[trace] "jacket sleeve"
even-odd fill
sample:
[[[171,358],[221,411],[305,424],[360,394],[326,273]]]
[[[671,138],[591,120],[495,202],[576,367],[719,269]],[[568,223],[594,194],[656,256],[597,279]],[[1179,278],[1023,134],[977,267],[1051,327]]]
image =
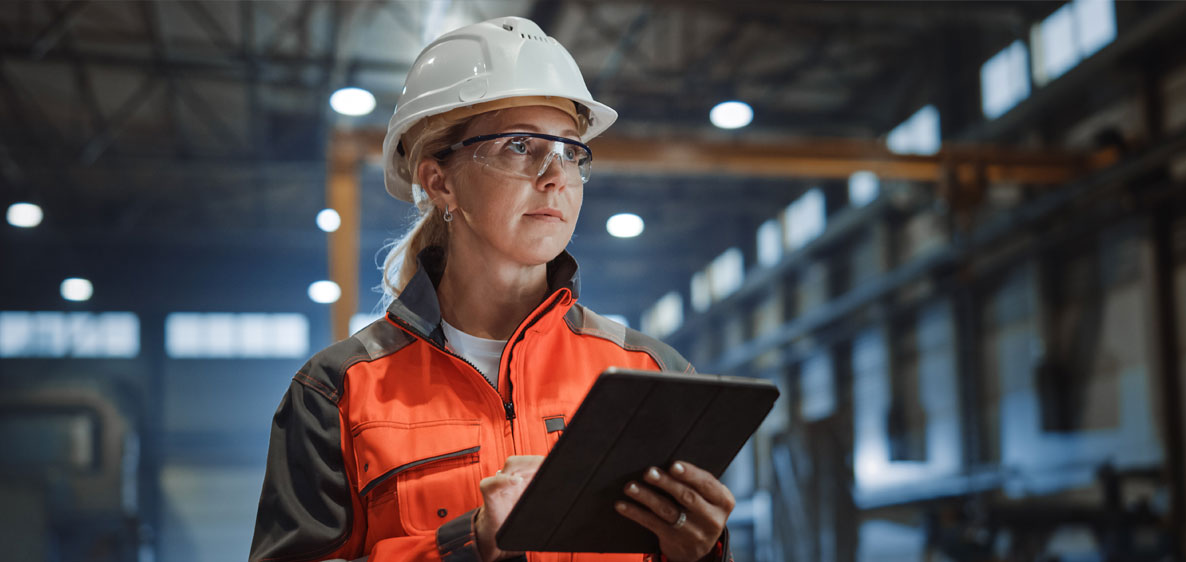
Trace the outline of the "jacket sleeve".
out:
[[[249,559],[253,562],[289,562],[337,559],[352,560],[367,556],[368,562],[434,561],[455,562],[475,562],[480,561],[473,538],[472,512],[458,517],[438,530],[437,536],[394,537],[378,541],[371,553],[365,553],[366,521],[354,478],[352,441],[344,423],[337,399],[341,394],[310,371],[307,365],[294,379],[282,400],[273,419],[266,468]]]
[[[279,406],[273,420],[265,473],[250,554],[250,561],[307,561],[340,558],[351,560],[361,555],[361,541],[365,534],[365,524],[345,468],[342,446],[342,423],[337,404],[327,394],[332,394],[303,370],[294,379]]]
[[[723,531],[717,546],[709,556],[711,562],[733,562],[733,557],[729,545],[729,535],[727,526]]]

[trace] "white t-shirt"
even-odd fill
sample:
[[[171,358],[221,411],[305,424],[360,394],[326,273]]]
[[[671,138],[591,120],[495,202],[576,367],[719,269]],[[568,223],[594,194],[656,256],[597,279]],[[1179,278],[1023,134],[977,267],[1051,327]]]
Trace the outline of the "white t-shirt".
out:
[[[461,357],[473,364],[496,389],[498,385],[498,368],[502,352],[507,340],[494,340],[476,337],[465,333],[450,325],[442,319],[441,324],[446,340],[448,348]]]

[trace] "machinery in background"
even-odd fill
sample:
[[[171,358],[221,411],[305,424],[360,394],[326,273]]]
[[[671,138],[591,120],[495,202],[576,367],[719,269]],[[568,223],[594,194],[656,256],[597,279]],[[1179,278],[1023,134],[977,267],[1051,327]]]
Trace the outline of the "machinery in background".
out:
[[[16,560],[75,561],[121,561],[142,559],[141,550],[151,539],[151,528],[143,517],[140,449],[141,441],[135,401],[126,388],[79,378],[65,380],[48,379],[7,389],[0,397],[0,441],[6,445],[0,460],[0,504],[6,507],[0,511],[0,543],[5,545],[5,558]]]

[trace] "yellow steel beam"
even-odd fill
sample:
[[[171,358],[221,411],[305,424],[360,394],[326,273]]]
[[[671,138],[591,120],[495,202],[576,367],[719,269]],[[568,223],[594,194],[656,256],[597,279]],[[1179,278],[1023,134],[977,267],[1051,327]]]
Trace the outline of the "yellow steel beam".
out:
[[[856,171],[870,171],[885,179],[937,182],[979,180],[1039,185],[1057,185],[1072,180],[1085,172],[1115,162],[1115,154],[1110,152],[1092,154],[976,145],[945,145],[937,154],[924,156],[896,154],[888,150],[884,142],[876,139],[817,139],[797,141],[741,142],[601,136],[591,142],[596,170],[600,172],[641,174],[683,175],[715,174],[819,179],[846,178]],[[351,133],[369,158],[379,159],[383,130],[364,130]]]
[[[334,341],[342,340],[349,336],[349,322],[358,306],[359,234],[360,229],[359,176],[359,163],[365,151],[358,136],[349,132],[334,132],[331,136],[328,148],[328,167],[326,193],[327,205],[338,212],[341,218],[341,225],[337,230],[328,234],[328,259],[330,280],[338,284],[341,289],[341,298],[331,305],[331,334]]]
[[[794,142],[752,142],[645,139],[608,136],[591,142],[597,172],[675,175],[713,174],[818,179],[844,179],[859,171],[872,171],[884,180],[904,180],[936,183],[940,194],[958,211],[976,206],[988,184],[1005,182],[1031,185],[1058,186],[1089,171],[1110,165],[1119,159],[1115,150],[1086,154],[986,146],[945,145],[937,154],[924,156],[895,154],[879,140],[822,139]],[[342,296],[332,307],[332,332],[335,340],[347,338],[349,320],[357,307],[359,228],[359,166],[363,158],[380,161],[383,130],[334,131],[329,148],[330,169],[327,184],[327,203],[341,215],[341,228],[329,236],[330,278],[342,288]]]
[[[627,138],[598,138],[591,143],[596,171],[642,174],[712,174],[823,179],[843,179],[858,171],[870,171],[885,179],[937,182],[956,180],[961,183],[981,178],[990,182],[1015,182],[1025,184],[1054,185],[1071,181],[1095,164],[1089,157],[1064,152],[1028,150],[973,146],[946,146],[935,155],[922,156],[893,154],[879,141],[843,140],[824,139],[800,142],[754,143],[688,141],[663,141]]]

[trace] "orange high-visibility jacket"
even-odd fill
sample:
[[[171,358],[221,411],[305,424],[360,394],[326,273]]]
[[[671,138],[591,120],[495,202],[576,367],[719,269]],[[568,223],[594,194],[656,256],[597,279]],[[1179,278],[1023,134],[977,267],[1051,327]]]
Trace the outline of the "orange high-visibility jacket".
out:
[[[318,353],[296,374],[275,415],[250,559],[283,561],[341,559],[352,560],[369,554],[369,562],[425,560],[478,561],[473,531],[473,515],[482,501],[478,481],[497,472],[509,455],[546,455],[599,373],[611,366],[692,372],[691,364],[665,344],[600,316],[575,302],[579,286],[575,261],[565,252],[548,265],[549,295],[517,328],[501,355],[497,390],[468,362],[446,349],[440,326],[441,314],[435,290],[444,266],[443,251],[431,247],[420,254],[420,270],[381,320]],[[641,555],[530,554],[528,560],[641,560]],[[721,559],[729,559],[727,544],[717,544]]]

